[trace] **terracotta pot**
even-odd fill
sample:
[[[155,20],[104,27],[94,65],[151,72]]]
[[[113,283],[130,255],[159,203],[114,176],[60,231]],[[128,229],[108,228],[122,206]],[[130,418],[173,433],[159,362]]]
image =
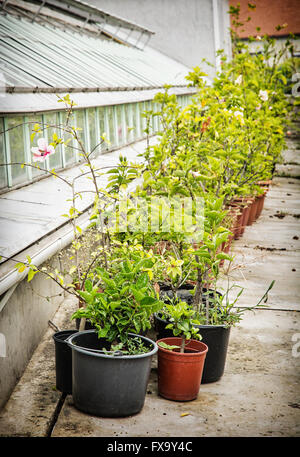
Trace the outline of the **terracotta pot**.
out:
[[[256,218],[258,204],[258,200],[256,196],[253,200],[253,202],[250,209],[249,220],[249,225],[250,225],[255,222]]]
[[[234,207],[227,207],[226,210],[227,208],[229,219],[230,225],[229,229],[233,234],[233,239],[235,235],[237,230],[237,216],[239,211],[238,208]]]
[[[251,208],[252,204],[252,201],[247,199],[244,203],[243,214],[243,219],[242,223],[243,231],[243,233],[245,229],[248,224],[250,213]]]
[[[199,341],[191,339],[186,344],[187,352],[181,353],[176,350],[171,351],[160,347],[158,342],[163,342],[167,344],[180,346],[181,342],[181,338],[177,337],[164,338],[157,341],[158,347],[158,391],[161,396],[168,399],[178,401],[190,401],[197,398],[200,387],[206,355],[208,349],[207,345]]]
[[[258,181],[256,184],[260,186],[270,188],[268,187],[272,184],[272,180],[266,180],[262,181]]]
[[[236,203],[242,207],[243,215],[242,221],[242,226],[240,234],[241,235],[243,234],[246,226],[251,224],[250,220],[251,221],[250,217],[252,206],[254,201],[254,197],[245,196],[247,197],[237,197],[232,201]]]
[[[261,213],[263,205],[264,194],[260,195],[258,195],[257,198],[257,203],[256,210],[255,219],[256,221],[259,217]]]
[[[239,210],[239,214],[237,214],[237,225],[234,236],[234,240],[239,238],[243,235],[245,228],[246,227],[249,215],[249,208],[244,198],[240,198],[242,199],[237,199],[233,201],[229,204]]]
[[[264,190],[264,193],[260,196],[258,208],[257,217],[259,217],[260,216],[264,206],[265,200],[266,195],[267,195],[268,190],[266,187]]]
[[[233,216],[233,224],[231,228],[231,230],[233,234],[233,239],[237,239],[240,238],[242,225],[243,213],[240,205],[236,203],[230,203],[229,210]]]

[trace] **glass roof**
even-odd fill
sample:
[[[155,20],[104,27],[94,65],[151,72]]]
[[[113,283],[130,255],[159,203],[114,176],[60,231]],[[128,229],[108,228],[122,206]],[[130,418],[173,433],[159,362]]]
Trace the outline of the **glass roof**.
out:
[[[161,87],[165,84],[169,84],[173,86],[186,86],[185,77],[189,69],[183,65],[147,47],[142,50],[136,47],[123,44],[81,31],[81,33],[67,27],[63,29],[51,23],[33,21],[29,18],[8,13],[0,9],[0,92],[19,93],[51,92],[56,93],[66,91],[91,91],[151,89]]]

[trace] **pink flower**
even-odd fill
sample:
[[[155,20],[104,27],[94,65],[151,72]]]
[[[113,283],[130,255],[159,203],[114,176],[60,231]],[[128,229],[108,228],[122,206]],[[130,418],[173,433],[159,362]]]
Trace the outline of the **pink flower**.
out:
[[[201,173],[198,171],[193,171],[190,173],[194,176],[192,177],[197,177],[201,176]]]
[[[40,138],[37,142],[38,143],[38,147],[32,147],[31,150],[33,154],[33,161],[36,162],[36,161],[43,162],[46,158],[47,156],[52,154],[55,153],[55,149],[52,145],[48,145],[46,140],[44,138]]]

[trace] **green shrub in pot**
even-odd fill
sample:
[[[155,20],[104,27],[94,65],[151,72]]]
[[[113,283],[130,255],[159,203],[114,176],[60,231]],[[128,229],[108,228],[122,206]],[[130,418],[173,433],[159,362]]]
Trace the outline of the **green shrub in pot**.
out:
[[[118,345],[119,350],[131,350],[128,346],[128,334],[133,333],[137,334],[145,332],[152,327],[150,319],[153,313],[159,311],[163,305],[162,301],[158,299],[153,285],[148,274],[155,262],[155,258],[143,257],[140,251],[136,251],[133,259],[127,256],[121,259],[117,256],[110,269],[106,270],[101,267],[96,267],[93,271],[93,279],[86,280],[84,290],[78,292],[86,305],[76,311],[72,317],[89,319],[96,329],[99,338],[104,338],[113,346]]]

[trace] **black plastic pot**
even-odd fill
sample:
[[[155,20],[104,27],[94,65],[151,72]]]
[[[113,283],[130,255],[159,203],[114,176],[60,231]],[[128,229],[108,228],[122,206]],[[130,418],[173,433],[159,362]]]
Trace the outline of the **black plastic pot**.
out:
[[[209,383],[218,381],[223,375],[225,367],[231,327],[227,327],[219,325],[196,325],[199,329],[202,339],[201,341],[209,347],[205,363],[202,378],[202,383]]]
[[[66,340],[69,337],[75,333],[77,333],[77,330],[66,330],[57,332],[53,335],[53,339],[55,343],[55,358],[56,380],[56,388],[60,391],[67,394],[72,394],[72,352]]]
[[[208,350],[202,376],[202,383],[209,383],[218,381],[222,376],[224,372],[227,353],[230,334],[230,327],[226,327],[221,325],[195,325],[195,327],[199,328],[199,332],[203,338],[200,340],[208,346]],[[157,339],[167,338],[173,336],[172,330],[164,328],[169,322],[163,319],[156,314],[154,315],[155,321],[155,328],[158,333]]]
[[[191,284],[185,284],[185,285],[179,288],[176,293],[176,296],[183,301],[184,301],[190,305],[192,305],[194,297],[195,296],[191,295],[191,289],[192,291],[195,287],[195,286]],[[169,299],[174,297],[173,291],[167,286],[163,284],[160,284],[160,298],[163,299],[166,295]]]
[[[139,336],[149,347],[150,351],[144,354],[125,356],[109,355],[99,351],[105,346],[105,340],[99,338],[94,330],[88,330],[69,337],[68,344],[72,351],[72,386],[74,405],[80,410],[93,415],[104,417],[124,417],[138,413],[143,408],[150,371],[152,357],[158,350],[156,343],[143,336]],[[139,335],[128,334],[133,338]]]
[[[195,289],[195,285],[191,284],[185,284],[179,288],[178,289],[176,293],[176,295],[180,300],[184,301],[189,305],[193,305],[194,299],[194,295],[191,294],[191,291]],[[160,286],[160,298],[163,300],[165,296],[172,298],[174,297],[174,294],[172,290],[167,286],[163,284],[159,284]],[[214,300],[214,292],[210,289],[207,295],[207,289],[203,287],[202,294],[202,302],[205,303],[208,294],[208,301],[211,302]],[[216,291],[217,295],[221,295],[220,292]]]

